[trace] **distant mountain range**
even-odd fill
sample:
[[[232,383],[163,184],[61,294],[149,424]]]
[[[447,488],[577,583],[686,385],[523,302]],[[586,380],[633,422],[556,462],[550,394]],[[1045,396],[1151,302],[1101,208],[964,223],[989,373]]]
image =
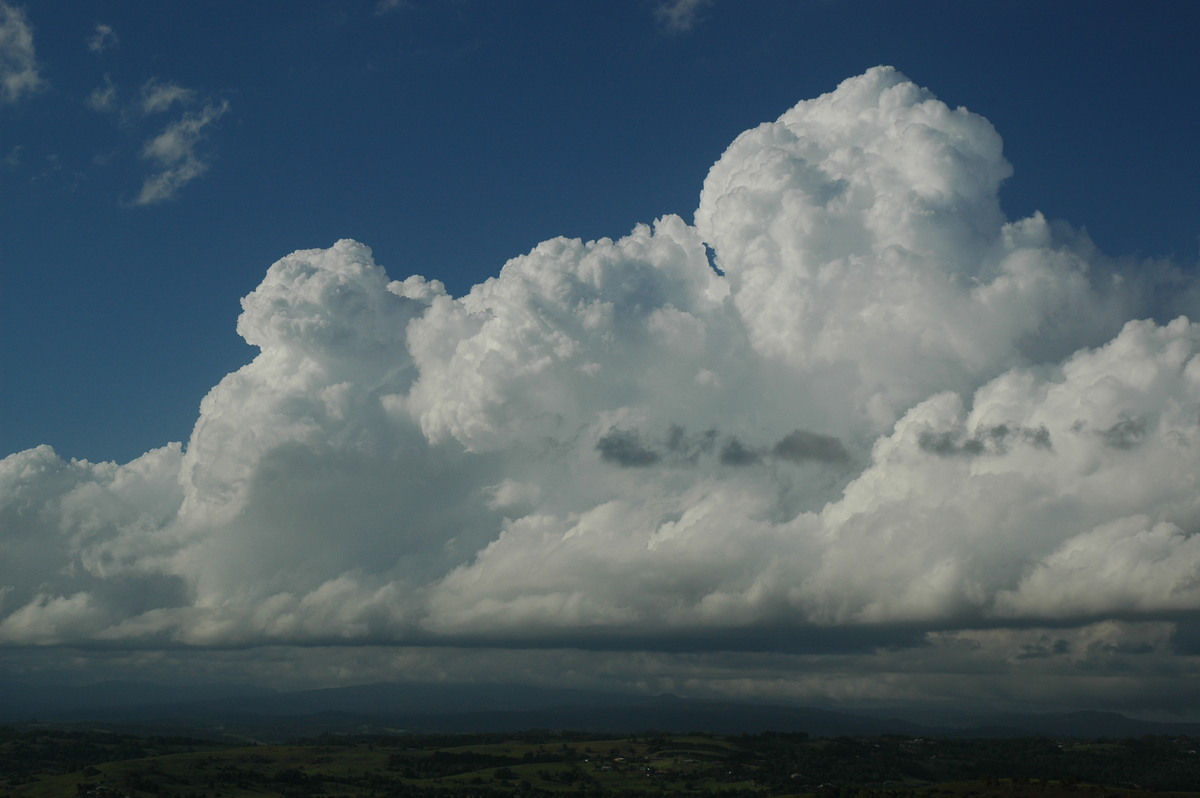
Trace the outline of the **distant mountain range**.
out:
[[[1148,722],[1106,712],[1035,714],[939,715],[935,720],[913,721],[919,715],[898,710],[893,718],[807,707],[686,699],[668,695],[650,697],[594,691],[538,688],[514,685],[383,684],[291,692],[228,684],[183,687],[131,682],[107,682],[85,687],[49,687],[0,682],[0,723],[22,725],[33,721],[65,724],[83,721],[160,732],[205,734],[273,741],[324,734],[421,732],[426,733],[500,732],[533,729],[630,732],[653,730],[668,732],[706,731],[715,733],[806,732],[813,736],[873,736],[889,734],[935,737],[1005,737],[1040,736],[1129,738],[1151,734],[1200,736],[1200,724]]]

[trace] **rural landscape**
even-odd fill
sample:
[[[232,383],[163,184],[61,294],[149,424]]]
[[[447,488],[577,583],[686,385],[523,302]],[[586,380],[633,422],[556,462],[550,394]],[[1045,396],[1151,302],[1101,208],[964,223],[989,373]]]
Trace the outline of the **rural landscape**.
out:
[[[491,685],[376,684],[345,688],[284,692],[217,684],[195,689],[131,682],[72,688],[0,683],[0,797],[191,798],[385,796],[811,796],[815,798],[1045,796],[1068,794],[1109,798],[1153,792],[1200,793],[1200,724],[1145,721],[1110,712],[1033,713],[923,712],[914,707],[873,714],[818,707]]]
[[[902,736],[814,738],[800,732],[738,735],[644,733],[615,736],[595,733],[535,731],[507,734],[329,736],[279,745],[247,745],[175,736],[140,737],[111,731],[0,728],[0,796],[280,796],[284,798],[327,796],[682,795],[749,796],[813,795],[819,798],[947,796],[1128,796],[1161,791],[1200,793],[1200,738],[1150,737],[1123,740],[1030,738],[986,739],[917,738]]]

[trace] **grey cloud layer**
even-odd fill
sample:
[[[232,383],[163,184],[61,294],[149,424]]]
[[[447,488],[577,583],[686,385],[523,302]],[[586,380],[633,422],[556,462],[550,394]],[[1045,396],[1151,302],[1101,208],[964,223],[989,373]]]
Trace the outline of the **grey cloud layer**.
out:
[[[1151,632],[1104,626],[1103,619],[1177,619],[1200,610],[1200,491],[1200,328],[1181,317],[1162,325],[1149,320],[1169,292],[1182,312],[1195,293],[1165,266],[1124,269],[1071,229],[1035,217],[1006,221],[996,194],[1009,169],[997,134],[982,117],[949,108],[893,70],[879,67],[738,137],[707,175],[694,225],[669,215],[616,241],[547,240],[459,299],[421,276],[393,282],[363,245],[348,241],[282,258],[244,301],[238,331],[260,354],[209,392],[187,447],[171,444],[124,465],[63,460],[45,446],[0,460],[0,641],[12,645],[224,646],[275,643],[403,643],[685,648],[700,638],[725,647],[770,648],[773,638],[902,625],[948,662],[980,647],[1031,660],[1089,650],[1085,637],[1132,639]],[[197,138],[224,110],[207,107],[164,131],[146,154],[166,171],[186,169]],[[1039,624],[1076,625],[1061,644],[1028,631]],[[157,85],[143,103],[176,102]],[[1159,623],[1153,646],[1170,646]]]

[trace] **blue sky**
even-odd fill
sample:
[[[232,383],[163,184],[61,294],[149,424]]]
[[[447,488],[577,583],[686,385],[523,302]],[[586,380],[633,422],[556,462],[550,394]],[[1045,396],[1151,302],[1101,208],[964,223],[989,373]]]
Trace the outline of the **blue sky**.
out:
[[[295,249],[326,246],[345,236],[368,243],[393,277],[424,274],[460,294],[545,238],[616,236],[668,212],[690,218],[704,174],[735,135],[875,64],[892,64],[951,105],[965,105],[997,126],[1015,171],[1000,195],[1011,218],[1034,210],[1085,227],[1104,252],[1197,260],[1200,164],[1194,153],[1200,74],[1192,38],[1200,12],[1193,3],[811,2],[764,0],[694,4],[694,15],[673,28],[651,0],[604,2],[407,2],[381,8],[374,0],[152,3],[39,1],[19,6],[32,31],[40,88],[0,107],[0,246],[4,409],[0,448],[7,453],[47,442],[65,456],[125,461],[167,440],[186,440],[203,393],[254,354],[234,333],[239,298],[254,287],[269,263]],[[156,167],[140,156],[144,143],[186,114],[227,103],[194,146],[208,170],[160,202],[137,206],[138,191]],[[148,80],[190,91],[189,100],[152,115],[135,109]],[[119,109],[97,113],[85,101],[110,79]],[[99,24],[113,31],[99,53],[88,48]]]
[[[389,680],[489,681],[873,706],[986,704],[993,709],[1101,708],[1171,718],[1200,705],[1200,490],[1200,160],[1195,155],[1200,73],[1197,3],[793,1],[773,0],[92,2],[0,2],[0,678],[234,680],[292,687]]]

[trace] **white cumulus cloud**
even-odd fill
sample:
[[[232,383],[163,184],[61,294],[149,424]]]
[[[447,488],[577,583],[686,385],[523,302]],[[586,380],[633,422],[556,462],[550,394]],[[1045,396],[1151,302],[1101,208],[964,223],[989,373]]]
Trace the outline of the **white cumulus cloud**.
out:
[[[298,643],[774,651],[784,657],[921,642],[919,649],[858,659],[836,686],[828,677],[785,689],[772,678],[729,691],[779,690],[800,696],[822,688],[871,697],[866,668],[913,668],[933,658],[968,675],[986,657],[1027,664],[1057,686],[1068,663],[1107,655],[1097,639],[1149,640],[1147,651],[1169,651],[1171,622],[1200,613],[1197,476],[1200,472],[1200,328],[1183,316],[1150,320],[1163,312],[1196,314],[1193,288],[1167,264],[1134,264],[1107,258],[1081,233],[1040,216],[1006,220],[997,193],[1011,171],[992,125],[881,66],[740,135],[708,172],[693,224],[669,215],[617,239],[543,241],[460,298],[419,275],[393,281],[363,244],[347,241],[281,258],[244,302],[237,330],[259,354],[209,392],[187,445],[172,444],[125,465],[64,461],[46,446],[0,460],[0,560],[22,566],[5,575],[0,604],[0,643],[231,646]],[[227,106],[209,104],[168,125],[143,152],[162,171],[143,188],[141,202],[164,200],[206,166],[197,147]],[[895,679],[896,691],[933,689],[915,676]]]

